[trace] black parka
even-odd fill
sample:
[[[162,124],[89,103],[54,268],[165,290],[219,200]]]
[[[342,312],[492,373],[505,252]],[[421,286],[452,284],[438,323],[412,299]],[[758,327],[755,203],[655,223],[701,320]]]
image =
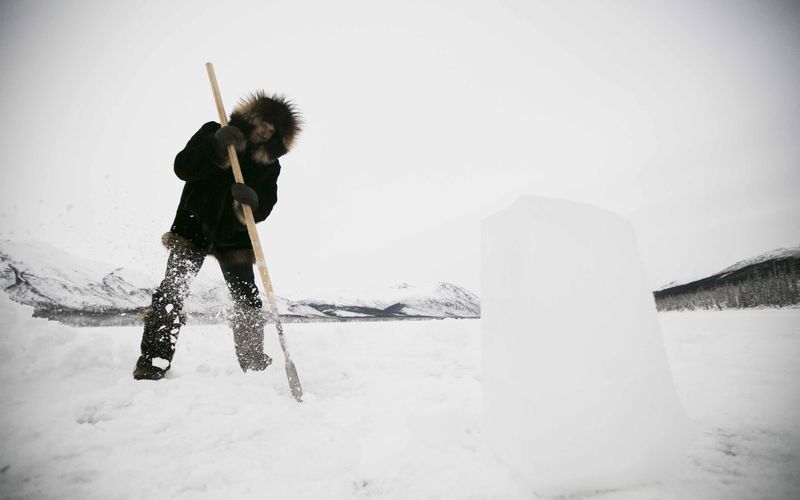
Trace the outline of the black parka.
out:
[[[176,156],[174,164],[174,172],[185,183],[171,232],[186,239],[199,249],[207,251],[214,251],[252,248],[246,228],[235,216],[231,192],[234,176],[226,158],[220,158],[216,152],[214,133],[221,127],[219,123],[209,122],[202,126]],[[260,222],[268,217],[277,201],[277,182],[281,167],[277,158],[271,164],[255,163],[246,150],[237,154],[245,183],[257,192],[259,200],[258,206],[253,212],[255,221]]]

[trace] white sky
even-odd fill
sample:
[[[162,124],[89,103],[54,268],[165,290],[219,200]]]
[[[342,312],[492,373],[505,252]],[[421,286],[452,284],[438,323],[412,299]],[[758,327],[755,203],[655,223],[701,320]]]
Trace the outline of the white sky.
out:
[[[480,219],[510,204],[520,194],[541,194],[592,203],[624,215],[634,222],[652,286],[707,274],[762,251],[800,243],[800,32],[800,10],[790,2],[479,2],[447,1],[357,2],[331,2],[2,2],[0,25],[3,126],[0,201],[0,238],[45,241],[87,258],[162,274],[166,255],[158,240],[170,225],[183,183],[172,174],[173,157],[202,123],[217,118],[203,63],[213,61],[228,112],[243,94],[258,88],[285,93],[297,102],[308,124],[295,149],[282,160],[278,206],[259,228],[277,294],[447,279],[479,291]],[[215,263],[208,261],[204,273],[219,273]]]

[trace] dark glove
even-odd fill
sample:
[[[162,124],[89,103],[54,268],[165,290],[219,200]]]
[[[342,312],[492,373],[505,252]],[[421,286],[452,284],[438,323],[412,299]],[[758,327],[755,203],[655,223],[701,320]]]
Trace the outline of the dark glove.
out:
[[[231,185],[231,192],[234,200],[240,202],[238,203],[249,205],[255,211],[258,207],[258,195],[252,188],[242,183],[235,183]]]
[[[217,130],[214,135],[216,140],[214,142],[216,154],[221,158],[227,159],[227,146],[233,144],[238,152],[244,151],[245,145],[245,139],[244,135],[238,127],[227,125]]]

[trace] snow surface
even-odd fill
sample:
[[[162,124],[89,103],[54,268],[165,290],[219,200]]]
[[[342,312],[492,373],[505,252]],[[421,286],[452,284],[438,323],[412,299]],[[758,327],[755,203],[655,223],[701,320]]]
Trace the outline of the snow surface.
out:
[[[230,333],[225,325],[188,325],[183,331],[170,377],[158,382],[135,382],[130,376],[142,332],[135,327],[71,328],[31,317],[32,309],[12,302],[0,293],[0,450],[0,499],[125,499],[129,498],[254,499],[538,499],[486,448],[482,418],[480,335],[478,320],[301,324],[285,324],[287,338],[307,396],[301,405],[291,399],[280,359],[263,374],[243,374],[237,369]],[[700,425],[700,435],[690,452],[692,470],[676,481],[570,497],[600,499],[795,499],[800,497],[800,430],[800,397],[796,382],[800,377],[800,309],[675,313],[660,314],[675,380],[688,413]],[[267,350],[279,359],[276,336],[267,330]]]
[[[525,196],[482,223],[482,336],[487,438],[501,459],[524,477],[534,491],[556,496],[626,486],[647,479],[662,479],[676,474],[694,433],[677,398],[658,324],[654,300],[649,290],[632,225],[618,215],[588,205],[542,197]]]

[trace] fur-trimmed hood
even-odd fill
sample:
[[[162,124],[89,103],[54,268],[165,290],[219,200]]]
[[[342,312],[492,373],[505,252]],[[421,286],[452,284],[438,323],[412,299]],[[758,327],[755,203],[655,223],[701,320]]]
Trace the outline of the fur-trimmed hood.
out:
[[[230,117],[230,125],[235,126],[244,132],[245,137],[249,137],[250,133],[259,121],[270,122],[275,128],[275,132],[272,138],[265,143],[257,145],[251,148],[251,156],[257,163],[270,163],[292,149],[295,141],[302,128],[302,119],[298,110],[294,104],[284,96],[279,94],[268,95],[260,90],[242,99],[234,108]]]

